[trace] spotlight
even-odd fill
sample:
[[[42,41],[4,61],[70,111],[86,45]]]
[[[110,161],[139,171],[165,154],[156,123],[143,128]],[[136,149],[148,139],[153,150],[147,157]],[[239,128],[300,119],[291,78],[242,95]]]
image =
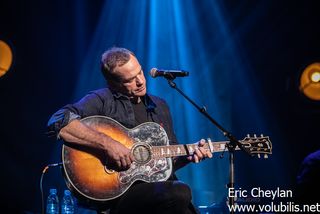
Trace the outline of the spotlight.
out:
[[[311,80],[316,83],[320,81],[320,72],[317,72],[317,71],[311,74]]]
[[[6,74],[10,67],[12,63],[12,52],[10,46],[6,43],[4,41],[0,40],[0,77],[1,77]]]
[[[300,78],[300,91],[303,93],[309,98],[313,100],[319,101],[320,99],[320,63],[313,63],[306,67],[302,73],[301,77]]]

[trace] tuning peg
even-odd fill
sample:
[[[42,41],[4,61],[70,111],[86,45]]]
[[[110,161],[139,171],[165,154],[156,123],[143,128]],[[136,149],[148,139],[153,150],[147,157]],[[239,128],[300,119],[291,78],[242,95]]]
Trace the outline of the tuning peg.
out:
[[[257,158],[260,158],[260,154],[256,155],[259,157]]]
[[[267,159],[268,157],[268,155],[266,154],[264,154],[264,159]]]
[[[264,137],[263,133],[262,135],[261,133],[260,137]]]
[[[210,143],[211,141],[211,139],[209,138],[207,138],[207,142]]]
[[[254,134],[254,138],[257,138],[257,136],[258,135]]]
[[[249,138],[250,138],[250,134],[245,135]]]

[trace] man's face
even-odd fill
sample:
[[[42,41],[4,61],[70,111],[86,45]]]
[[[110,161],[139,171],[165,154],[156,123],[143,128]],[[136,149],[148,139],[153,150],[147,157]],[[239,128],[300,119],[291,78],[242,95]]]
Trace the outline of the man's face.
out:
[[[115,69],[115,74],[120,80],[120,82],[116,83],[116,89],[120,92],[130,97],[131,98],[135,98],[143,96],[146,94],[146,82],[142,68],[135,56],[130,55],[130,60],[125,64],[121,66],[117,66]]]

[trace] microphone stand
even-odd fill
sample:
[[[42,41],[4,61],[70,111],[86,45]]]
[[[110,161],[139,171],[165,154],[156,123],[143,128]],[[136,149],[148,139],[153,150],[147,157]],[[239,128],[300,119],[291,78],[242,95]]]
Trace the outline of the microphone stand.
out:
[[[175,77],[175,76],[171,74],[169,75],[164,75],[164,76],[168,81],[170,87],[175,89],[194,106],[211,122],[222,132],[225,137],[229,139],[229,143],[226,144],[229,151],[229,181],[228,188],[234,188],[234,152],[237,145],[241,150],[242,150],[249,154],[239,141],[229,132],[224,128],[208,114],[206,109],[205,107],[201,107],[198,105],[186,95],[183,91],[179,89],[174,81]],[[233,207],[235,202],[234,197],[228,197],[228,199],[230,207]],[[230,212],[230,213],[234,213],[234,212],[233,208]]]

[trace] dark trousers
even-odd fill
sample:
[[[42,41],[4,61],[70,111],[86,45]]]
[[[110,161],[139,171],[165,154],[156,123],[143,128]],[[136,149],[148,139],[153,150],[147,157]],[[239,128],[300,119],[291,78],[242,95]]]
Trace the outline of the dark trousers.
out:
[[[166,182],[146,183],[139,183],[135,184],[129,188],[125,194],[120,197],[114,205],[109,214],[130,214],[137,213],[141,214],[145,213],[152,214],[195,214],[196,212],[191,202],[191,191],[189,187],[185,184],[181,182],[177,181],[164,181]]]

